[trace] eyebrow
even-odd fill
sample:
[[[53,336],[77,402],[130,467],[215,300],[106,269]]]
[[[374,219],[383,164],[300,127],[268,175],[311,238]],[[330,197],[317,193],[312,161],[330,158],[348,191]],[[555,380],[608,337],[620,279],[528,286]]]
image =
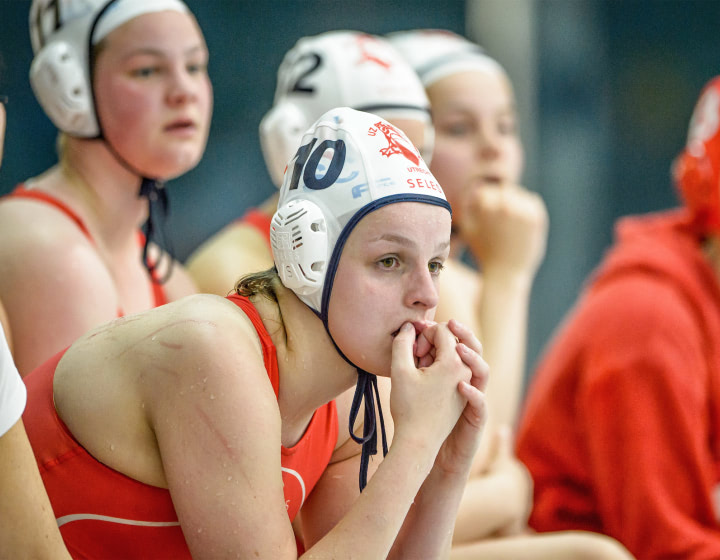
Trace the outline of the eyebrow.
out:
[[[386,241],[395,243],[407,247],[412,247],[417,246],[417,242],[413,239],[398,234],[388,233],[372,239],[369,242],[375,242]],[[444,251],[450,245],[450,241],[447,240],[438,245],[437,250],[440,251]]]
[[[127,59],[140,55],[148,55],[162,57],[166,57],[165,51],[151,47],[142,47],[128,53],[124,58]],[[207,51],[206,46],[199,44],[186,49],[182,54],[186,56],[192,56],[198,52],[202,53]]]

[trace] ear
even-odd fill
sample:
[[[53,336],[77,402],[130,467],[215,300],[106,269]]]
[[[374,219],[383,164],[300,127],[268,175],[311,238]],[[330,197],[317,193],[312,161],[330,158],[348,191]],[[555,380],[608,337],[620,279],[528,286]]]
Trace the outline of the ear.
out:
[[[283,182],[283,177],[286,166],[299,147],[304,133],[311,124],[302,110],[296,104],[286,101],[282,101],[269,110],[261,121],[259,129],[261,146],[267,168],[274,184],[279,188]]]
[[[96,137],[99,132],[94,110],[90,85],[82,63],[82,59],[71,45],[67,41],[59,40],[48,43],[40,50],[33,60],[30,71],[30,82],[36,97],[45,112],[58,129],[74,136],[83,137]]]

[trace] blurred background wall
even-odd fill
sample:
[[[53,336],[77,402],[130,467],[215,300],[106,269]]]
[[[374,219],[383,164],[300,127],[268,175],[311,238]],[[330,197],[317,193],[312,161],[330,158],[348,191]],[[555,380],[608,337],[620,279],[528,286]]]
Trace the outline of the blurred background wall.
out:
[[[186,0],[204,30],[211,54],[210,71],[215,93],[215,113],[206,155],[197,169],[169,183],[171,206],[170,232],[176,254],[183,261],[202,241],[273,191],[259,148],[257,126],[271,105],[277,68],[284,54],[302,36],[340,28],[377,33],[420,27],[444,28],[468,35],[506,66],[517,90],[521,130],[528,154],[524,184],[543,195],[551,215],[547,254],[533,290],[529,332],[528,371],[579,292],[583,282],[612,239],[613,222],[620,215],[657,210],[677,204],[669,176],[670,163],[684,143],[688,120],[701,86],[720,69],[720,2],[709,0],[423,0]],[[0,195],[19,182],[46,169],[56,161],[54,147],[56,132],[31,94],[27,74],[32,57],[27,27],[30,0],[0,0],[0,94],[9,95],[6,148],[0,179]]]

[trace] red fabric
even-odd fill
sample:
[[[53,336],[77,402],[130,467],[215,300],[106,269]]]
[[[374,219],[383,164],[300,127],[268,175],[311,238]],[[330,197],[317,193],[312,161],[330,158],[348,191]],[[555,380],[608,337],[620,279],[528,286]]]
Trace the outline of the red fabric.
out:
[[[535,504],[529,524],[538,531],[582,529],[609,534],[623,543],[639,559],[669,559],[700,560],[720,558],[720,529],[713,499],[720,477],[720,290],[716,276],[703,255],[686,213],[672,212],[621,221],[615,245],[548,348],[530,384],[518,432],[517,453],[533,475]]]
[[[4,196],[11,198],[20,198],[34,200],[46,203],[58,209],[72,220],[78,227],[89,241],[95,246],[95,243],[82,219],[68,206],[48,193],[43,191],[28,189],[23,185],[19,185],[10,193]],[[161,306],[168,302],[163,286],[156,282],[152,282],[152,289],[154,301],[154,307]],[[140,247],[144,246],[145,235],[140,231],[138,231],[138,239]],[[157,280],[157,274],[154,271],[151,275],[152,280]],[[118,317],[125,315],[122,309],[118,309]]]
[[[261,210],[256,208],[249,208],[242,217],[237,220],[237,223],[241,223],[249,225],[255,228],[263,235],[267,242],[269,248],[271,247],[270,232],[272,217]]]
[[[97,560],[170,559],[179,560],[191,558],[175,513],[169,491],[141,483],[107,467],[95,459],[75,440],[54,409],[52,384],[55,370],[64,350],[49,360],[25,378],[28,391],[28,402],[23,419],[46,488],[64,540],[73,558]],[[291,449],[281,448],[284,489],[289,518],[292,521],[306,498],[327,466],[337,440],[338,428],[335,402],[331,402],[316,411],[302,439]],[[254,307],[246,298],[231,296],[231,300],[244,310],[256,327],[262,344],[265,364],[271,382],[278,395],[278,372],[275,348]],[[144,526],[90,519],[75,520],[68,516],[89,514],[143,522]]]

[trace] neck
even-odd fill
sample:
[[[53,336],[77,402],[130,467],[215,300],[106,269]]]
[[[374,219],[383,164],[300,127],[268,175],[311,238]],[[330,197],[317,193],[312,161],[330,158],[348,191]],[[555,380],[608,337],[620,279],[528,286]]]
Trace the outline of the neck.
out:
[[[276,348],[280,378],[278,402],[283,424],[283,444],[287,446],[297,441],[302,435],[314,411],[353,386],[357,380],[357,370],[346,362],[337,352],[320,319],[289,290],[283,287],[278,280],[276,288],[278,302],[270,301],[260,296],[253,297],[253,303],[258,310]]]
[[[66,137],[60,164],[37,181],[37,185],[52,192],[70,203],[73,208],[78,210],[96,241],[110,249],[124,246],[131,237],[134,242],[137,229],[142,225],[147,217],[147,202],[139,197],[140,177],[122,165],[110,151],[103,140],[91,140]]]

